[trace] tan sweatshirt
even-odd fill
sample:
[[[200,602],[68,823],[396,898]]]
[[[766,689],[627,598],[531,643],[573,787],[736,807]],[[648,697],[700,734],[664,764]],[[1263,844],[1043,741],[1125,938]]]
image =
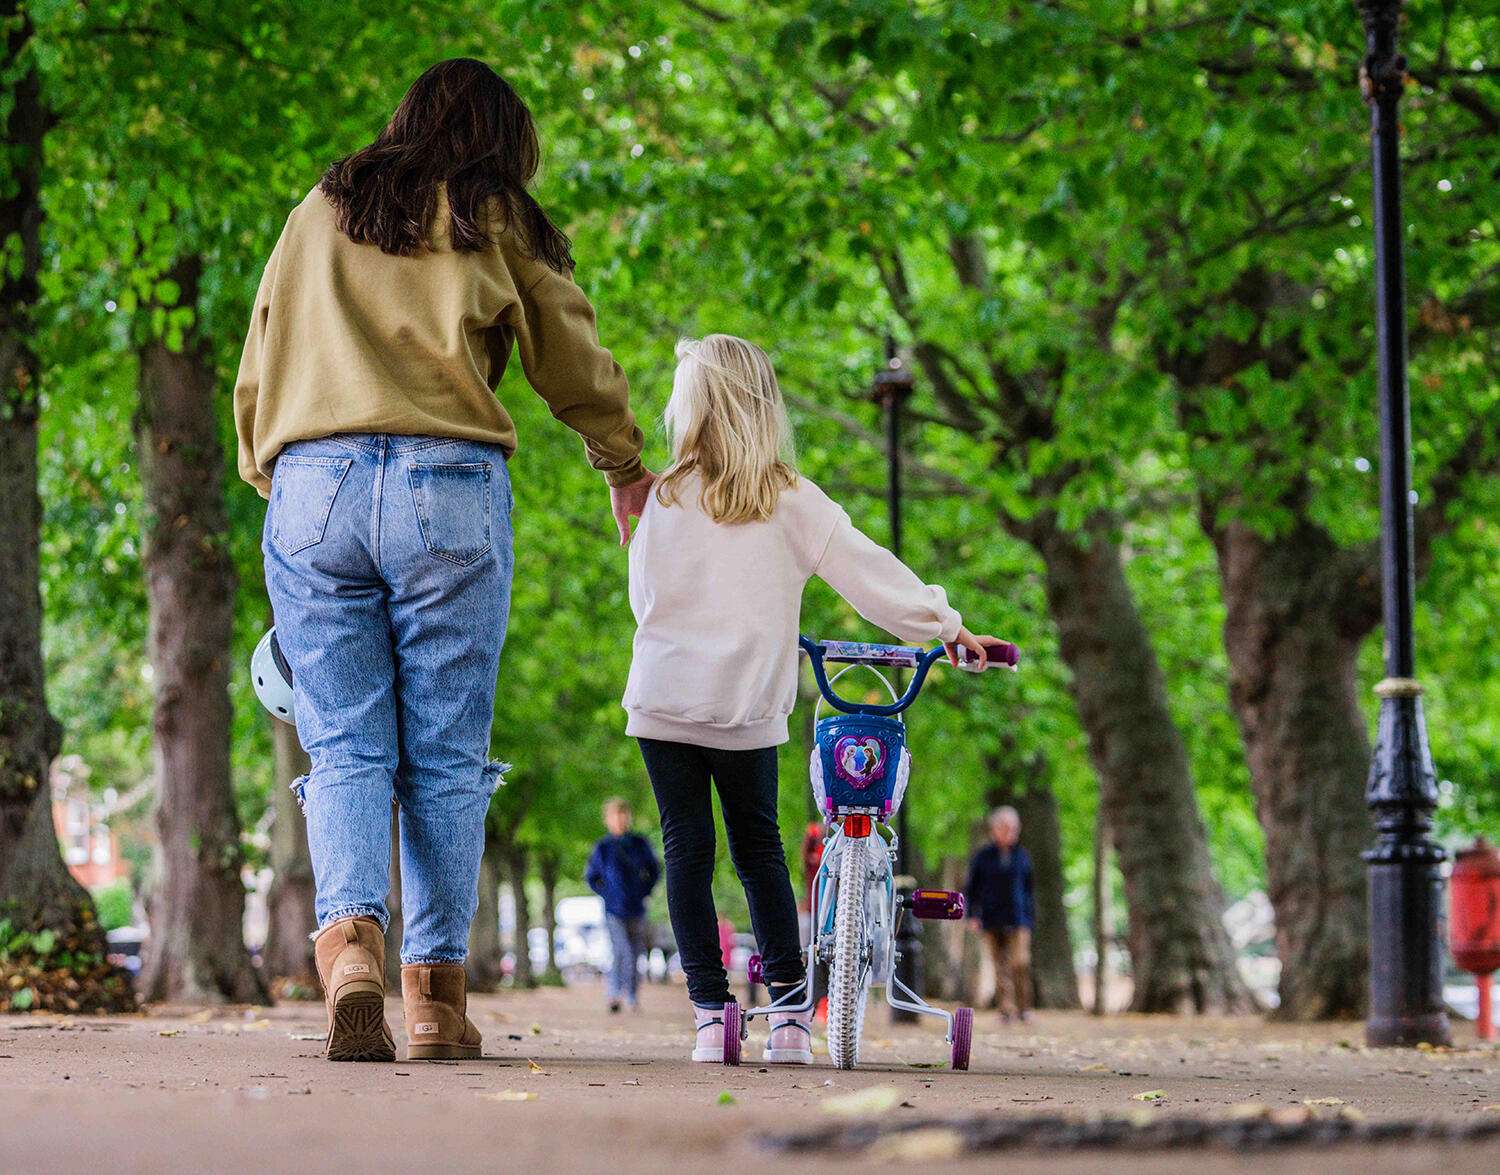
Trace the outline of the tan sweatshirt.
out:
[[[573,279],[524,254],[510,232],[497,228],[495,245],[477,252],[456,252],[447,246],[447,202],[440,198],[434,250],[411,257],[390,256],[372,244],[355,244],[336,228],[332,204],[316,189],[293,211],[269,260],[259,288],[234,393],[241,476],[268,497],[272,464],[283,444],[343,432],[449,436],[499,444],[511,455],[518,444],[513,421],[494,394],[515,345],[527,380],[558,419],[583,437],[588,460],[616,487],[641,477],[642,436],[628,404],[628,386],[623,371],[598,341],[593,309]]]
[[[907,642],[952,641],[962,622],[940,587],[926,585],[895,556],[855,528],[846,512],[806,478],[782,493],[770,521],[717,525],[699,508],[697,477],[686,480],[676,504],[666,507],[652,494],[629,547],[629,599],[637,624],[633,660],[623,701],[628,735],[726,749],[754,749],[785,743],[796,697],[800,603],[806,582],[815,575],[827,582],[867,620]]]

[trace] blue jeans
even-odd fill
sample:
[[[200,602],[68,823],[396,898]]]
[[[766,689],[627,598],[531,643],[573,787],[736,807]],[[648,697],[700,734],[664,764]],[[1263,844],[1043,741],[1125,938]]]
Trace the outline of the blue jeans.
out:
[[[507,625],[512,571],[511,491],[503,452],[498,446],[448,438],[343,434],[286,445],[276,460],[263,539],[266,580],[280,642],[292,669],[298,733],[311,761],[311,772],[294,785],[306,816],[319,928],[344,917],[369,916],[387,926],[392,802],[398,803],[404,921],[403,963],[461,962],[476,909],[484,816],[504,766],[488,758],[499,659]]]
[[[638,958],[649,949],[649,925],[645,915],[629,918],[607,913],[606,920],[612,951],[611,965],[606,977],[607,996],[611,1000],[625,999],[633,1004],[637,1002],[638,980]]]

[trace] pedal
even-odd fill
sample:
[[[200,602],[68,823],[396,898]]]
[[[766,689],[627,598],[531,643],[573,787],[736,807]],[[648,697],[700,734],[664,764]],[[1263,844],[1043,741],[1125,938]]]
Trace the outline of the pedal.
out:
[[[927,920],[958,920],[963,918],[965,913],[965,898],[961,892],[932,890],[913,890],[905,903],[915,918]]]
[[[747,979],[750,984],[757,985],[764,985],[761,954],[757,952],[750,956],[747,962]]]

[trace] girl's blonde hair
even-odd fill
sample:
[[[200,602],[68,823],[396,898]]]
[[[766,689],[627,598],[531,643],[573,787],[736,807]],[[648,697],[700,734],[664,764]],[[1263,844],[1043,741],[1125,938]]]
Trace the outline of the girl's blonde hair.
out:
[[[700,340],[682,339],[675,350],[679,360],[664,417],[672,448],[673,467],[656,482],[655,492],[662,504],[675,504],[684,481],[695,471],[701,478],[699,505],[715,522],[729,524],[770,519],[781,491],[797,484],[790,424],[770,360],[762,350],[744,339],[717,333]]]

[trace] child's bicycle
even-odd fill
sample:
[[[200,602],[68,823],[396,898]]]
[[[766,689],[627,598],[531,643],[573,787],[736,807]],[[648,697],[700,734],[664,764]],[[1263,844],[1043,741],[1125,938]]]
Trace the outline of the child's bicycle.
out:
[[[855,1068],[870,986],[882,984],[891,1007],[945,1019],[953,1069],[968,1069],[973,1029],[973,1009],[959,1006],[953,1014],[927,1004],[895,974],[898,922],[906,912],[917,918],[958,919],[964,916],[963,894],[925,889],[898,896],[893,869],[900,843],[889,822],[902,801],[911,768],[901,713],[913,704],[933,664],[946,655],[943,650],[798,638],[810,660],[821,696],[837,713],[815,719],[815,746],[810,765],[811,784],[829,829],[813,888],[812,941],[804,952],[806,979],[797,989],[767,1006],[743,1009],[732,999],[724,1007],[724,1063],[738,1065],[749,1019],[779,1013],[806,1013],[812,1009],[816,966],[828,965],[827,1041],[830,1058],[839,1069]],[[824,662],[845,663],[832,682],[857,665],[872,669],[892,696],[890,704],[850,703],[834,693]],[[912,680],[900,697],[874,666],[914,669]],[[1017,666],[1017,647],[1006,643],[988,648],[988,666]],[[961,667],[974,671],[977,659],[961,648]],[[757,956],[751,960],[751,982],[760,982]]]

